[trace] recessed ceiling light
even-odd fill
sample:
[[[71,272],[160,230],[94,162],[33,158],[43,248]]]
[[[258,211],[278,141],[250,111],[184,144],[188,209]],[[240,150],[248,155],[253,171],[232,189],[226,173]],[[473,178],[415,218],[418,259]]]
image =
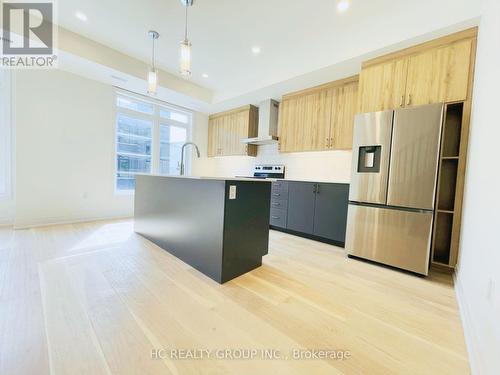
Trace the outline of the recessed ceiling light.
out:
[[[337,3],[337,9],[339,13],[346,11],[350,6],[350,1],[348,0],[338,0]]]
[[[208,78],[209,77],[207,73],[203,73],[202,76],[204,78]]]
[[[256,55],[260,54],[261,50],[262,49],[258,46],[254,46],[253,48],[252,46],[252,52],[255,56]]]
[[[88,20],[87,16],[82,12],[80,11],[79,11],[75,12],[76,19],[77,18],[82,21],[85,22]]]

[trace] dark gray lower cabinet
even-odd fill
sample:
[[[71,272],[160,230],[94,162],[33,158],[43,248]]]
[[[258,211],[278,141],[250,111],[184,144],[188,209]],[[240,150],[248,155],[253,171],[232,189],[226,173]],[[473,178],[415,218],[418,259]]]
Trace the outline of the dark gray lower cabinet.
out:
[[[288,196],[288,182],[284,181],[277,181],[272,183],[271,199],[270,220],[270,225],[276,227],[286,229],[287,223]]]
[[[313,234],[314,216],[314,206],[316,194],[315,195],[316,183],[302,182],[289,182],[288,191],[288,206],[287,229],[308,234]]]
[[[313,231],[313,235],[340,242],[345,242],[345,238],[348,206],[349,185],[345,184],[329,184],[317,183]]]
[[[271,207],[270,226],[290,231],[297,234],[342,245],[345,241],[348,204],[349,184],[288,181],[279,186],[274,183],[272,192],[277,195],[271,197]]]
[[[270,225],[282,228],[286,228],[287,212],[286,210],[282,209],[275,208],[271,208],[270,215]]]

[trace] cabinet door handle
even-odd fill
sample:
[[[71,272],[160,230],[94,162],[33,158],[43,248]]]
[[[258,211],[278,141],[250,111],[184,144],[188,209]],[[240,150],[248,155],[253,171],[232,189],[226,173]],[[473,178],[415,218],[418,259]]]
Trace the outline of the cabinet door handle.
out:
[[[407,106],[408,105],[412,104],[411,103],[411,94],[408,94]]]
[[[330,138],[326,138],[326,148],[329,148],[330,147],[329,140],[330,142]]]
[[[318,184],[316,184],[316,193],[319,194],[320,192],[320,185]]]
[[[403,107],[404,105],[404,97],[406,96],[402,95],[401,98],[400,103],[400,107]]]
[[[333,137],[331,137],[330,140],[330,148],[333,148]]]
[[[317,188],[316,184],[313,184],[313,190],[312,190],[314,194],[317,192]]]

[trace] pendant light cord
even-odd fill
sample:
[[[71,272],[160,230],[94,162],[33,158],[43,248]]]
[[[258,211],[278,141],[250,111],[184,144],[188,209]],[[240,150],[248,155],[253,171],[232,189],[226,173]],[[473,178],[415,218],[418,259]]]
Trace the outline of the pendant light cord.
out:
[[[188,26],[188,6],[186,3],[185,10],[185,36],[184,40],[187,40]]]

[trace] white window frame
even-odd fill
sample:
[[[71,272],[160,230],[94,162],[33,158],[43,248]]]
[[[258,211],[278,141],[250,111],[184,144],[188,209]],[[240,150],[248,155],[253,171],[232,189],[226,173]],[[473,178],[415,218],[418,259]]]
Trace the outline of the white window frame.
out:
[[[117,147],[118,125],[118,119],[120,115],[124,115],[143,120],[153,122],[151,152],[151,174],[155,175],[160,175],[160,125],[169,125],[186,128],[186,142],[192,141],[193,112],[184,108],[159,100],[126,91],[117,88],[114,98],[114,119],[115,123],[114,140],[114,153],[113,157],[114,169],[114,179],[113,181],[115,194],[134,195],[135,189],[127,190],[119,190],[117,187],[117,178],[118,168],[117,159],[118,151]],[[119,96],[154,105],[154,112],[152,115],[117,106],[117,100]],[[165,118],[160,116],[160,109],[172,110],[184,114],[188,117],[188,123],[185,123]],[[186,151],[185,160],[185,170],[186,174],[191,174],[192,158],[192,154]]]
[[[12,81],[11,72],[7,70],[0,70],[0,113],[1,117],[0,122],[0,172],[5,180],[5,192],[0,192],[0,200],[10,200],[12,197],[12,149],[13,145],[12,128]]]

